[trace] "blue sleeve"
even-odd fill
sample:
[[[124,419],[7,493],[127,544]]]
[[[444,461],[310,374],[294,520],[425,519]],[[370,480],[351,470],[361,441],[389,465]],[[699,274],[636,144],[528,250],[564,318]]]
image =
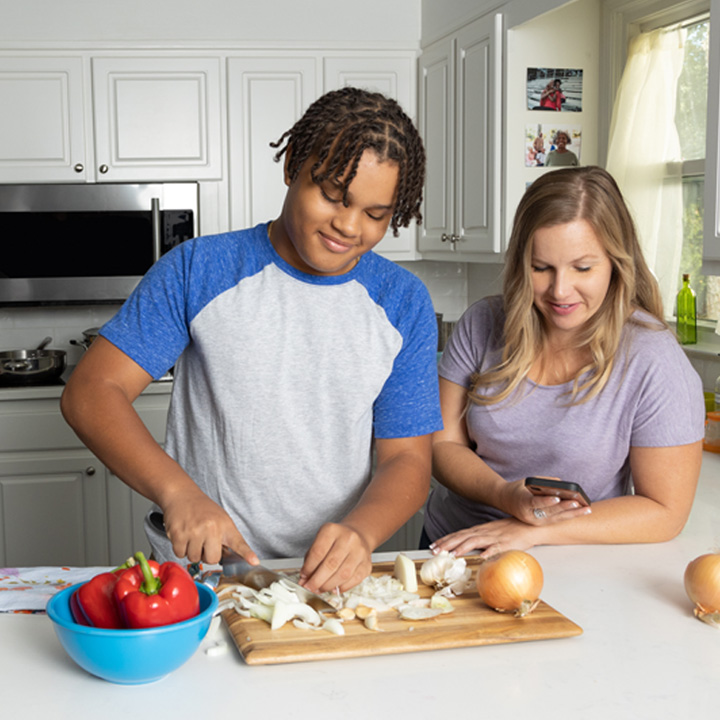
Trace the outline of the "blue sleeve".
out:
[[[165,255],[154,264],[115,316],[101,328],[100,333],[136,362],[154,378],[161,377],[172,367],[191,340],[191,324],[196,315],[218,295],[238,283],[241,279],[258,271],[266,260],[253,239],[266,233],[265,224],[249,230],[202,237],[185,241]]]
[[[379,438],[391,438],[412,437],[431,433],[442,428],[442,421],[439,404],[437,364],[437,323],[432,303],[425,287],[419,281],[412,291],[399,297],[390,316],[403,338],[403,345],[395,361],[392,371],[375,403],[374,414],[374,435]]]
[[[115,316],[101,328],[100,334],[116,346],[155,378],[161,377],[175,362],[189,341],[189,326],[185,304],[185,271],[191,248],[184,243],[161,258],[148,272]]]

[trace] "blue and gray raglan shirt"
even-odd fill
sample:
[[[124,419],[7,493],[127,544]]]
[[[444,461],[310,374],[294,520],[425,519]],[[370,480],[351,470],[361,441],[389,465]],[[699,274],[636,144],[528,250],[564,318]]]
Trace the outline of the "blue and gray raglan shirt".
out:
[[[165,447],[203,490],[226,509],[247,541],[261,558],[303,556],[323,522],[340,520],[356,503],[371,478],[372,438],[397,438],[423,435],[441,428],[436,363],[437,323],[426,287],[412,273],[369,251],[350,272],[336,276],[305,275],[285,262],[272,247],[265,223],[255,228],[185,241],[155,264],[117,314],[101,330],[101,334],[156,378],[176,365]],[[157,559],[174,559],[170,545],[145,523]]]

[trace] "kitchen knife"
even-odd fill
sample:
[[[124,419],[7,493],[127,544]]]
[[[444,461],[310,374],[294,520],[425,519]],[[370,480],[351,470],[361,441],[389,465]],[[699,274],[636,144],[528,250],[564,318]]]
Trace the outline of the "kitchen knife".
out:
[[[304,588],[286,574],[271,570],[261,565],[252,565],[239,555],[230,549],[224,546],[220,564],[222,568],[222,576],[226,581],[239,583],[258,590],[269,587],[273,582],[281,581],[292,589],[302,602],[309,605],[319,612],[337,612],[335,608],[321,597]],[[149,519],[152,526],[167,538],[167,533],[165,528],[163,512],[153,511],[149,515]]]

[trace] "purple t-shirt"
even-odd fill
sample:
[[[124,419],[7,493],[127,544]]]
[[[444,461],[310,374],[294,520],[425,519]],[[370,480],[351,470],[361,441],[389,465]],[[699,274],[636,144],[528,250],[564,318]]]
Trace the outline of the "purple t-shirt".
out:
[[[470,405],[467,417],[468,435],[477,446],[475,451],[490,467],[509,482],[534,475],[552,476],[579,483],[593,502],[629,493],[632,485],[629,464],[629,448],[675,446],[696,442],[704,436],[704,401],[701,381],[672,333],[655,322],[658,330],[631,322],[626,325],[609,381],[600,394],[583,404],[567,406],[567,393],[573,383],[547,387],[527,380],[521,401],[511,398],[492,406]],[[446,347],[439,365],[439,376],[469,388],[471,373],[497,365],[501,353],[503,318],[501,298],[495,297],[478,301],[464,313]],[[432,491],[426,507],[425,528],[432,541],[453,531],[507,516],[495,508],[467,500],[440,485]],[[652,323],[651,316],[637,311],[633,317]]]

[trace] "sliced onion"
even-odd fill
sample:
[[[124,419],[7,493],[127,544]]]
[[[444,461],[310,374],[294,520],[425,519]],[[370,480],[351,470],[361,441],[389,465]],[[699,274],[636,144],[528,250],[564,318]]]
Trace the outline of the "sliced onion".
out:
[[[716,627],[720,627],[720,554],[711,553],[699,556],[688,564],[684,576],[684,585],[689,598],[695,605],[694,612],[695,616],[707,623]]]
[[[543,584],[543,575],[541,567],[535,558],[525,552],[517,550],[510,550],[491,557],[481,563],[477,572],[476,581],[478,593],[485,604],[500,612],[514,612],[517,617],[523,617],[533,611],[538,603]]]

